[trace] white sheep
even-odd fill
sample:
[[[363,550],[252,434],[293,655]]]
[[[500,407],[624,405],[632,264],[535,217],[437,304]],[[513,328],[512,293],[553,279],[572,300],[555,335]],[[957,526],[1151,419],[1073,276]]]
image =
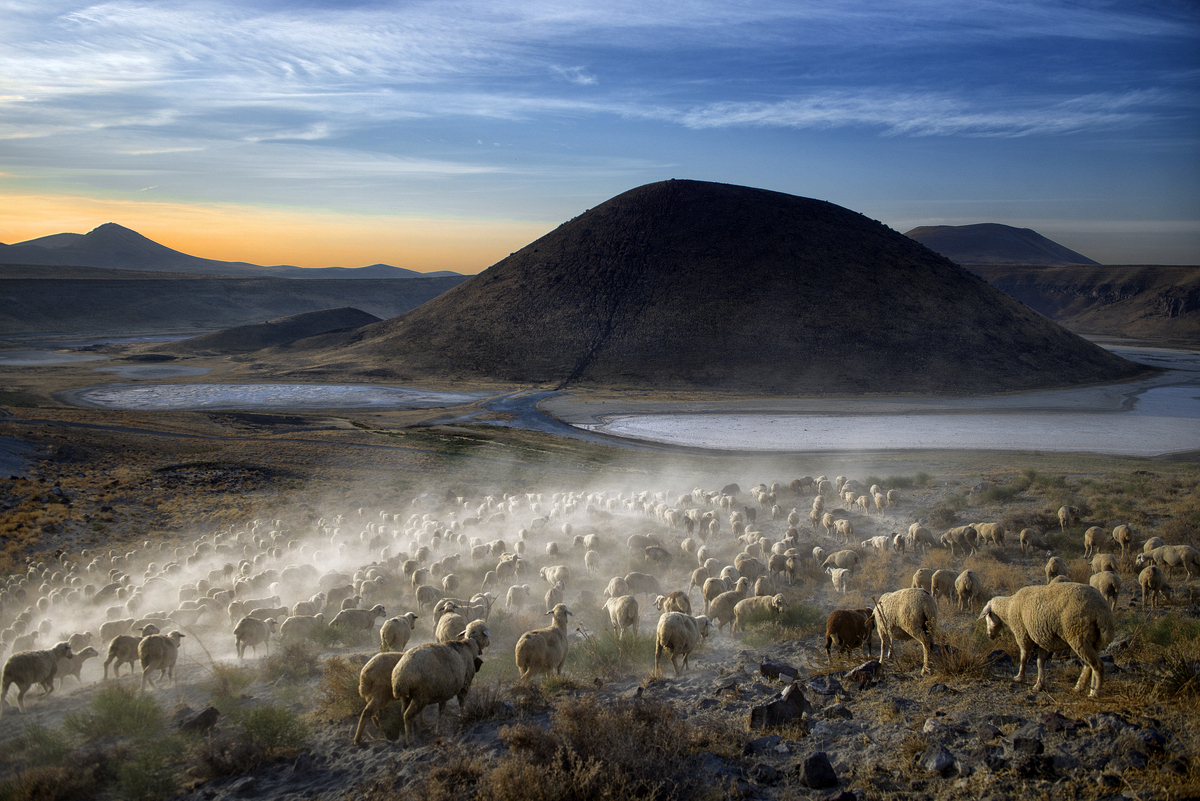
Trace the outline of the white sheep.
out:
[[[178,681],[175,672],[178,650],[185,635],[177,630],[165,635],[158,634],[145,637],[138,643],[138,655],[142,673],[141,684],[143,691],[147,683],[154,687],[158,686],[150,676],[153,671],[158,671],[160,681],[164,676],[171,678],[177,686]]]
[[[932,593],[932,577],[935,571],[931,568],[919,568],[913,575],[910,587],[924,589]]]
[[[414,733],[426,706],[437,703],[439,712],[438,721],[439,725],[447,702],[457,696],[461,708],[476,673],[476,664],[480,651],[478,643],[471,638],[442,644],[431,643],[415,647],[402,655],[392,672],[392,696],[403,705],[406,742],[411,746]]]
[[[574,616],[564,604],[559,604],[547,614],[552,616],[553,624],[549,627],[525,632],[518,641],[515,647],[515,660],[523,681],[535,675],[553,670],[560,675],[568,653],[567,626],[567,616]]]
[[[383,604],[377,604],[370,609],[346,609],[339,611],[335,617],[330,621],[330,626],[348,631],[354,631],[365,632],[374,629],[376,620],[381,617],[386,617],[386,612]]]
[[[408,612],[397,617],[390,618],[383,623],[380,629],[380,651],[384,653],[393,652],[401,652],[405,650],[415,627],[415,623],[419,618],[414,612]]]
[[[1113,529],[1111,535],[1111,539],[1120,545],[1123,556],[1132,545],[1133,539],[1133,532],[1130,526],[1126,524],[1120,524]]]
[[[326,628],[326,620],[323,612],[312,615],[296,615],[288,616],[279,627],[279,634],[282,639],[298,639],[311,638],[317,635]]]
[[[730,631],[744,631],[749,619],[760,613],[779,615],[785,611],[788,605],[786,598],[781,594],[771,596],[757,596],[744,599],[734,605],[734,619]]]
[[[1176,567],[1183,567],[1189,581],[1192,577],[1192,571],[1193,567],[1200,573],[1200,552],[1188,545],[1164,545],[1138,555],[1136,559],[1136,566],[1140,568],[1152,563],[1162,568],[1166,568],[1168,573],[1172,572]]]
[[[955,597],[955,584],[958,576],[951,570],[943,569],[938,569],[932,574],[931,579],[930,591],[935,601],[942,599],[953,600]]]
[[[1014,680],[1023,683],[1029,656],[1037,650],[1038,677],[1032,691],[1039,692],[1044,685],[1044,665],[1054,651],[1070,649],[1083,661],[1084,667],[1075,686],[1076,692],[1091,684],[1090,697],[1099,697],[1105,673],[1098,653],[1114,638],[1115,620],[1109,602],[1096,588],[1072,582],[1053,584],[1023,587],[1010,596],[998,596],[990,599],[979,618],[987,621],[989,639],[996,639],[1005,626],[1012,632],[1020,650],[1019,670]]]
[[[1108,571],[1115,573],[1118,572],[1116,559],[1113,554],[1098,553],[1092,558],[1091,568],[1093,574]]]
[[[632,572],[625,575],[625,581],[629,591],[627,594],[634,594],[632,595],[644,594],[648,596],[652,596],[662,594],[662,590],[656,577],[649,574],[638,572]]]
[[[520,610],[528,599],[531,593],[531,588],[529,584],[512,585],[507,592],[506,599],[507,610]]]
[[[827,653],[827,659],[831,660],[831,650],[834,645],[844,654],[857,647],[862,647],[864,656],[869,659],[871,655],[870,637],[876,622],[870,608],[848,610],[834,610],[827,618],[825,645]]]
[[[982,582],[977,574],[972,570],[961,571],[955,582],[955,593],[957,597],[959,611],[965,611],[969,608],[973,609],[977,603],[982,603],[983,589]]]
[[[32,685],[41,684],[47,696],[54,691],[53,680],[57,674],[58,660],[70,658],[72,654],[69,643],[61,642],[49,649],[23,651],[12,654],[5,662],[0,679],[0,714],[2,714],[7,693],[12,685],[16,684],[18,688],[17,705],[22,714],[25,712],[23,701],[25,694]]]
[[[743,576],[737,582],[734,588],[718,595],[709,606],[708,611],[710,618],[717,623],[718,631],[723,630],[724,625],[734,623],[734,610],[737,603],[746,598],[750,588],[750,581]]]
[[[78,683],[82,683],[80,673],[84,664],[88,659],[98,657],[99,653],[94,647],[87,646],[78,651],[72,650],[71,656],[61,658],[58,662],[56,677],[60,682],[60,688],[68,676],[74,676]]]
[[[606,588],[603,594],[606,599],[631,594],[630,589],[624,577],[618,576],[611,579]]]
[[[1157,565],[1150,565],[1142,570],[1139,575],[1139,582],[1142,592],[1142,609],[1145,609],[1147,598],[1150,599],[1152,609],[1158,607],[1158,600],[1160,596],[1164,601],[1173,596],[1173,589],[1167,582],[1165,574]]]
[[[666,595],[660,595],[655,598],[654,605],[662,612],[669,612],[674,611],[681,612],[685,614],[692,614],[691,603],[687,593],[680,591],[673,591]]]
[[[1084,552],[1084,557],[1088,558],[1099,552],[1099,545],[1101,540],[1105,535],[1104,529],[1099,526],[1091,526],[1085,531],[1083,536]]]
[[[387,651],[375,655],[361,668],[359,680],[359,694],[367,704],[360,716],[353,738],[354,745],[361,744],[368,721],[375,723],[376,727],[380,728],[379,714],[387,704],[394,699],[392,687],[392,672],[403,655],[403,650],[396,651]]]
[[[639,633],[640,610],[636,598],[631,595],[608,599],[602,607],[608,611],[613,629],[619,639],[623,639],[623,635],[626,629],[632,629],[635,636]]]
[[[907,588],[883,594],[876,601],[876,605],[872,613],[881,642],[881,660],[890,657],[894,658],[894,641],[915,639],[920,642],[923,650],[923,675],[931,674],[931,659],[934,639],[937,629],[937,606],[931,594],[923,589]]]
[[[1060,529],[1064,534],[1066,528],[1078,525],[1079,521],[1080,511],[1077,506],[1073,506],[1063,505],[1058,511],[1058,517],[1060,524]]]
[[[1001,547],[1004,545],[1006,530],[1004,525],[1000,523],[973,523],[972,526],[976,531],[982,544],[989,542]]]
[[[831,577],[831,581],[836,592],[846,594],[848,590],[848,580],[852,571],[847,568],[840,568],[828,567],[824,569]]]
[[[1115,612],[1122,583],[1120,576],[1114,571],[1105,570],[1094,573],[1089,580],[1089,585],[1100,591],[1110,603],[1111,608]]]
[[[246,616],[242,618],[234,629],[235,644],[239,661],[243,659],[246,648],[252,648],[256,658],[258,645],[264,645],[269,651],[269,640],[271,635],[278,631],[278,625],[274,618],[269,618],[264,621]]]
[[[1045,550],[1049,547],[1043,539],[1042,534],[1036,529],[1030,528],[1023,528],[1019,537],[1022,554],[1026,553],[1028,549]]]
[[[587,550],[584,555],[584,560],[585,568],[588,573],[596,573],[599,569],[600,558],[598,552],[591,550]]]
[[[828,555],[820,565],[822,569],[832,567],[838,568],[853,569],[858,564],[859,556],[857,552],[848,549],[838,551]]]
[[[838,519],[835,524],[835,528],[837,536],[848,544],[850,544],[854,535],[854,528],[852,523],[847,519]]]
[[[1060,576],[1069,577],[1069,569],[1065,562],[1059,556],[1049,558],[1044,568],[1047,584],[1053,581],[1055,577]]]
[[[1156,548],[1161,547],[1167,543],[1160,537],[1155,536],[1147,539],[1143,544],[1143,554]]]
[[[444,608],[443,612],[435,624],[435,641],[445,644],[459,638],[466,628],[467,622],[466,618],[457,611],[458,607],[452,604]]]
[[[682,669],[687,671],[690,653],[713,631],[713,626],[706,616],[693,616],[678,612],[667,612],[660,616],[656,632],[655,659],[655,671],[658,673],[661,654],[664,650],[670,653],[670,658],[677,677],[681,671],[678,659],[682,657]]]

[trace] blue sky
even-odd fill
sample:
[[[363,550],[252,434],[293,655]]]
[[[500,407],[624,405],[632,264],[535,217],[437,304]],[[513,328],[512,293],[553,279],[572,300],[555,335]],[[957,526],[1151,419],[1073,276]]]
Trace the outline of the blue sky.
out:
[[[1200,6],[1194,2],[725,2],[623,3],[517,2],[201,2],[84,4],[51,0],[0,0],[0,241],[9,243],[65,230],[81,231],[112,220],[197,256],[313,266],[383,262],[416,269],[476,272],[575,215],[637,185],[673,177],[744,184],[833,201],[904,231],[917,225],[997,222],[1031,228],[1104,263],[1200,263]]]

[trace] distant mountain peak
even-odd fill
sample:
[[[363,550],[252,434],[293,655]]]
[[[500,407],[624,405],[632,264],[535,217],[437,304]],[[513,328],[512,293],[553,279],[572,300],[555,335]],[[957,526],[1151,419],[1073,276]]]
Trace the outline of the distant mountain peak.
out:
[[[1029,228],[1020,228],[997,223],[980,223],[960,226],[941,225],[935,226],[921,226],[908,231],[905,235],[959,264],[1027,264],[1055,266],[1073,264],[1097,265],[1097,262],[1049,239]]]

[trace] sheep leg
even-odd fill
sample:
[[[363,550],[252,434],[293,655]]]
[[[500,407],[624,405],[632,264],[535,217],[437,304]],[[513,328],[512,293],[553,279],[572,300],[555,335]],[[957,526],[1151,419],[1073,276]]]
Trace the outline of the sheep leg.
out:
[[[1037,657],[1037,681],[1032,689],[1035,693],[1041,691],[1044,685],[1045,677],[1045,667],[1050,661],[1052,654],[1048,650],[1039,647]]]
[[[360,716],[353,741],[356,746],[361,744],[368,721],[374,721],[378,728],[378,722],[376,719],[376,706],[373,698],[366,706]]]
[[[1014,678],[1014,682],[1019,683],[1023,683],[1025,679],[1027,666],[1030,654],[1027,645],[1023,642],[1018,642],[1020,653],[1018,663],[1018,672]]]

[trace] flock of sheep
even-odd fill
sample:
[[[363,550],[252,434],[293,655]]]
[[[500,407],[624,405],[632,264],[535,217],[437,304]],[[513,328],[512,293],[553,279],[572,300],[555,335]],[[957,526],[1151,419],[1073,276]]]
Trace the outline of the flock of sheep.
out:
[[[410,743],[426,706],[464,703],[491,639],[489,620],[499,599],[509,620],[550,619],[550,625],[528,629],[511,646],[521,680],[563,670],[573,636],[589,636],[583,623],[571,632],[572,608],[606,611],[614,636],[638,635],[644,606],[656,606],[655,670],[665,653],[678,676],[706,636],[744,631],[751,621],[784,614],[791,598],[815,596],[810,577],[823,569],[837,592],[844,593],[865,560],[945,547],[954,558],[1005,546],[1005,527],[992,522],[958,526],[936,535],[918,521],[901,533],[880,534],[855,543],[855,526],[864,531],[903,528],[900,493],[842,478],[806,477],[788,483],[684,492],[580,492],[507,494],[474,499],[419,496],[401,512],[362,509],[312,521],[257,520],[178,543],[148,541],[126,552],[66,554],[8,577],[0,590],[0,644],[12,653],[4,664],[0,714],[13,684],[22,713],[27,690],[39,684],[48,695],[61,682],[106,648],[104,669],[140,666],[142,686],[171,678],[186,635],[215,657],[243,659],[278,638],[305,638],[327,628],[379,637],[380,651],[362,667],[359,690],[365,704],[353,738],[358,744],[388,702],[399,701]],[[965,610],[980,607],[990,638],[1011,631],[1021,652],[1017,681],[1023,680],[1029,656],[1038,656],[1037,691],[1044,685],[1043,663],[1052,652],[1071,649],[1085,664],[1076,688],[1098,696],[1104,677],[1098,654],[1114,636],[1114,611],[1121,583],[1112,554],[1098,553],[1104,531],[1091,527],[1084,544],[1095,571],[1089,586],[1065,581],[1066,564],[1055,556],[1046,565],[1047,584],[988,599],[975,571],[917,570],[909,587],[882,593],[871,608],[832,611],[827,620],[826,650],[870,649],[873,632],[880,641],[882,658],[894,658],[895,641],[916,640],[923,646],[923,673],[930,673],[941,597]],[[1200,570],[1200,556],[1188,545],[1168,545],[1153,538],[1137,558],[1144,601],[1171,595],[1164,569]],[[1047,547],[1040,532],[1020,531],[1021,552]],[[1134,542],[1129,526],[1118,526],[1110,535],[1124,553]],[[1059,514],[1062,531],[1078,524],[1078,510],[1065,505]],[[544,607],[533,604],[535,576],[545,583]],[[704,614],[693,615],[692,590],[699,590]],[[422,617],[429,617],[429,638],[416,634]],[[466,591],[468,575],[479,576],[477,593]]]

